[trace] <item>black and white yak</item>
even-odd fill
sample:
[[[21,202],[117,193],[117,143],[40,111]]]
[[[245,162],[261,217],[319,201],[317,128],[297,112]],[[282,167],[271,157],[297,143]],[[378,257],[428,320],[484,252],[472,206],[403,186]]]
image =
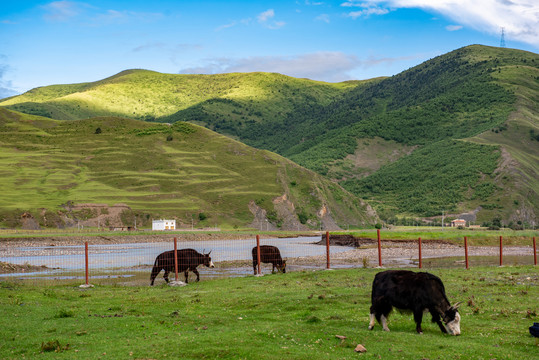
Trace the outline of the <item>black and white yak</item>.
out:
[[[372,330],[375,324],[375,318],[382,326],[384,331],[388,331],[387,322],[388,317],[393,307],[402,310],[413,312],[417,333],[422,334],[421,322],[424,312],[430,312],[433,322],[437,323],[442,332],[460,336],[460,315],[458,311],[459,302],[452,306],[446,296],[444,286],[440,278],[427,272],[415,272],[403,270],[388,270],[376,274],[372,287],[369,330]]]

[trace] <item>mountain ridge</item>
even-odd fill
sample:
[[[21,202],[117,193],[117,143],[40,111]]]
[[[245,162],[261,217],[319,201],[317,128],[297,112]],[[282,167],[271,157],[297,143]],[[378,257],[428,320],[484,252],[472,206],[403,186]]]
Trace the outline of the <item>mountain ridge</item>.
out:
[[[537,54],[518,50],[472,45],[436,57],[394,76],[349,83],[330,84],[266,73],[207,75],[179,75],[178,79],[193,81],[180,92],[187,97],[188,89],[197,100],[187,105],[184,101],[174,105],[175,94],[169,86],[146,83],[143,75],[152,74],[161,83],[173,75],[140,70],[129,70],[92,84],[97,87],[125,82],[130,84],[124,92],[107,100],[134,105],[121,115],[147,120],[167,122],[186,121],[204,126],[255,147],[276,152],[341,184],[376,207],[386,221],[395,222],[404,217],[432,217],[445,211],[466,212],[479,208],[478,221],[485,222],[501,217],[507,223],[538,223],[539,195],[537,142],[532,134],[539,134],[538,96],[539,58]],[[47,113],[52,117],[101,115],[104,98],[88,100],[83,111],[76,107],[85,103],[42,101],[30,92],[26,95],[0,102],[0,106],[31,113]],[[428,159],[431,163],[419,177],[411,166],[420,159]],[[161,105],[147,102],[140,84],[146,85],[145,91],[159,89],[152,97],[164,101]],[[409,184],[388,187],[388,179],[405,174]],[[449,156],[441,167],[433,158],[423,157],[426,150],[433,156]],[[420,176],[439,179],[426,187]],[[140,76],[139,85],[131,78],[133,74]],[[480,165],[489,169],[486,174],[478,170]],[[480,158],[466,157],[472,152]]]

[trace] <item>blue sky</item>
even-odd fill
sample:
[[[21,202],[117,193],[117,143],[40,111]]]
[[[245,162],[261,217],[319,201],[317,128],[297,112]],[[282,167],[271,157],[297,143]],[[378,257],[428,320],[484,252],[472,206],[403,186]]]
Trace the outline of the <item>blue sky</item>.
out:
[[[322,1],[312,0],[268,1],[196,1],[192,0],[170,1],[27,1],[16,1],[3,1],[0,10],[0,97],[21,93],[37,86],[97,81],[126,69],[141,68],[167,73],[212,73],[266,71],[330,82],[394,75],[431,58],[470,44],[499,46],[503,26],[506,46],[538,53],[539,47],[539,0],[360,0]]]

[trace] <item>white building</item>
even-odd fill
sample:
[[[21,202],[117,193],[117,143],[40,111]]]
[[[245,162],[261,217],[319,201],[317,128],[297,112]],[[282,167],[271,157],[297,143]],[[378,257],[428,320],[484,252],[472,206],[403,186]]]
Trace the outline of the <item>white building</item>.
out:
[[[152,230],[175,230],[176,228],[176,221],[174,220],[165,220],[162,219],[158,220],[152,220]]]
[[[466,221],[465,219],[456,219],[451,221],[451,227],[466,227],[467,222]]]

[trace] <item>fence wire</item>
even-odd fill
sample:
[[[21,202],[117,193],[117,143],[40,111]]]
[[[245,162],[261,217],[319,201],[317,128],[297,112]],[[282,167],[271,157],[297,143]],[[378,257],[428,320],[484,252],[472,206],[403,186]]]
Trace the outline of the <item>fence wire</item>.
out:
[[[281,258],[286,261],[286,272],[326,269],[329,256],[329,268],[370,267],[379,266],[381,260],[383,267],[420,267],[424,269],[431,267],[457,267],[485,265],[495,265],[503,259],[496,252],[496,247],[488,247],[492,253],[487,260],[474,249],[469,251],[470,258],[465,258],[465,247],[456,245],[451,247],[429,246],[429,240],[422,240],[422,262],[419,261],[419,244],[412,241],[403,242],[385,241],[378,247],[375,240],[359,243],[326,246],[329,234],[320,236],[289,238],[259,238],[260,246],[270,245],[278,248]],[[48,281],[84,283],[86,278],[85,243],[72,245],[15,246],[4,243],[0,243],[0,281],[15,281],[44,282]],[[150,285],[150,276],[157,257],[161,254],[174,249],[174,236],[167,241],[88,244],[88,275],[90,284]],[[257,239],[234,240],[215,239],[190,241],[177,240],[178,254],[184,249],[192,249],[201,254],[209,254],[215,267],[211,268],[201,264],[197,267],[201,281],[218,278],[252,276],[258,272],[256,251]],[[504,265],[536,265],[536,249],[532,248],[530,240],[530,246],[503,248]],[[272,273],[272,263],[261,262],[260,274]],[[155,278],[155,285],[165,284],[164,271],[160,271]],[[178,280],[185,281],[182,264],[180,255]],[[188,282],[196,282],[196,274],[188,271]],[[175,280],[175,269],[172,265],[169,280]]]

